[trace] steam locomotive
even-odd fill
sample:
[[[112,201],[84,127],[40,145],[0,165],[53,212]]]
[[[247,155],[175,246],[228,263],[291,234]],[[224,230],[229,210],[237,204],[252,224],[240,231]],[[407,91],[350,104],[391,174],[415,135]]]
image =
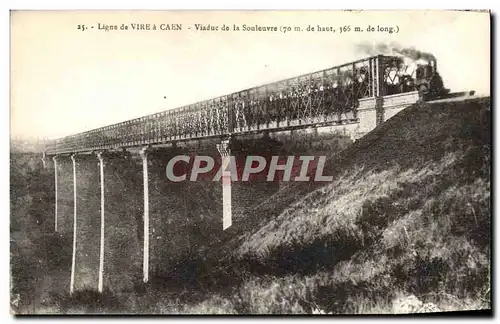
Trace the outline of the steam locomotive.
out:
[[[386,94],[388,95],[413,91],[418,91],[422,99],[427,100],[437,98],[446,94],[451,90],[445,88],[442,79],[437,70],[437,63],[435,58],[431,59],[427,62],[422,64],[413,63],[417,67],[412,71],[408,71],[409,66],[404,63],[403,58],[397,57],[392,57],[392,62],[388,62],[385,69],[384,78],[386,89]]]

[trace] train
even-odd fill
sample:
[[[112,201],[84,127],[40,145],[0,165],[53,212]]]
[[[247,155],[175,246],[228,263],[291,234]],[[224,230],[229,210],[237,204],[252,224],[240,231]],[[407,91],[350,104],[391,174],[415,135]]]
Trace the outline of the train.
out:
[[[240,107],[258,106],[261,111],[266,111],[266,116],[262,116],[260,121],[255,120],[256,111],[249,109],[242,109],[242,115],[246,119],[261,123],[265,122],[265,117],[272,122],[280,122],[298,120],[308,117],[306,113],[315,110],[316,117],[323,114],[327,120],[347,121],[356,119],[356,111],[359,105],[359,100],[363,98],[391,95],[418,91],[422,100],[430,100],[439,98],[450,92],[445,88],[441,77],[437,69],[437,62],[436,58],[422,59],[417,61],[401,56],[389,56],[379,55],[336,67],[268,85],[266,94],[252,98],[251,92],[242,91],[235,97],[231,97],[235,104],[229,106]],[[238,116],[234,116],[235,127],[244,127],[244,123]]]
[[[405,58],[396,56],[388,59],[386,64],[384,81],[386,88],[386,95],[388,95],[413,91],[418,91],[420,96],[424,100],[436,99],[449,93],[451,91],[444,87],[443,81],[437,69],[437,60],[433,58],[418,61],[418,63],[414,62],[411,65],[415,66],[414,70],[408,71],[409,64],[405,63]],[[391,77],[391,73],[396,74],[397,78]]]
[[[177,140],[210,136],[226,136],[230,134],[257,130],[294,128],[315,124],[358,123],[358,109],[363,99],[380,97],[418,91],[422,100],[432,100],[446,95],[450,91],[444,87],[442,79],[437,70],[437,62],[435,58],[415,61],[403,56],[377,55],[338,66],[259,86],[169,110],[70,136],[57,140],[57,151],[73,151],[77,149],[101,149],[123,145],[137,145],[146,141],[154,142],[166,139]]]

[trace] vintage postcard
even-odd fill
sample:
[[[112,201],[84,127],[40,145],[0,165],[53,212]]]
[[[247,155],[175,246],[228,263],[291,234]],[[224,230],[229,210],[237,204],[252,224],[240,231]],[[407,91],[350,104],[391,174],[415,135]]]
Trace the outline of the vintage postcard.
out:
[[[491,314],[491,186],[490,11],[469,11],[31,11],[11,11],[10,280],[11,314],[302,314],[319,315],[406,314],[460,312]]]

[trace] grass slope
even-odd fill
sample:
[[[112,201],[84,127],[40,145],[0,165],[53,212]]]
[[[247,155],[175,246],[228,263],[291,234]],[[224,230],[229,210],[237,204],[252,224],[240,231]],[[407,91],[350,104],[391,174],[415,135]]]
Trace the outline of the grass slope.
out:
[[[340,154],[330,160],[329,168],[336,175],[333,182],[308,192],[298,184],[292,184],[261,207],[260,212],[266,214],[276,213],[272,207],[281,205],[272,200],[292,197],[297,200],[255,231],[239,238],[239,245],[233,255],[234,259],[247,264],[251,273],[272,274],[271,283],[253,276],[246,279],[247,291],[254,295],[261,294],[257,303],[266,307],[249,311],[291,311],[303,301],[313,302],[326,311],[339,313],[362,312],[392,312],[393,301],[404,296],[416,296],[424,302],[430,301],[443,310],[489,308],[490,226],[490,126],[489,97],[459,102],[418,104],[403,111]],[[273,309],[271,305],[279,305],[280,298],[288,301],[290,307]],[[307,304],[300,309],[307,311]]]
[[[291,183],[250,213],[248,230],[217,250],[213,257],[225,260],[211,267],[212,273],[208,281],[228,282],[227,277],[232,277],[232,283],[239,283],[238,290],[228,294],[238,311],[255,313],[310,312],[315,308],[337,313],[398,312],[395,301],[414,296],[423,302],[432,302],[442,310],[478,309],[490,307],[490,142],[490,104],[489,97],[464,101],[417,104],[406,109],[342,152],[331,157],[326,167],[335,180],[328,184]]]

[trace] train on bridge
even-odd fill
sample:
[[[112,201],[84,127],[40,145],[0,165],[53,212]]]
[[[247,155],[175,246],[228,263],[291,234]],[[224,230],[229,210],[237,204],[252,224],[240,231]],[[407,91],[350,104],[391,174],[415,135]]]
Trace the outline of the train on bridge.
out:
[[[69,136],[47,143],[45,154],[72,153],[153,144],[211,137],[223,137],[250,132],[272,130],[283,130],[316,126],[352,123],[358,122],[357,111],[360,99],[417,91],[424,100],[435,98],[447,93],[437,69],[436,59],[415,62],[405,57],[378,55],[308,74],[244,90],[238,92],[108,126]]]

